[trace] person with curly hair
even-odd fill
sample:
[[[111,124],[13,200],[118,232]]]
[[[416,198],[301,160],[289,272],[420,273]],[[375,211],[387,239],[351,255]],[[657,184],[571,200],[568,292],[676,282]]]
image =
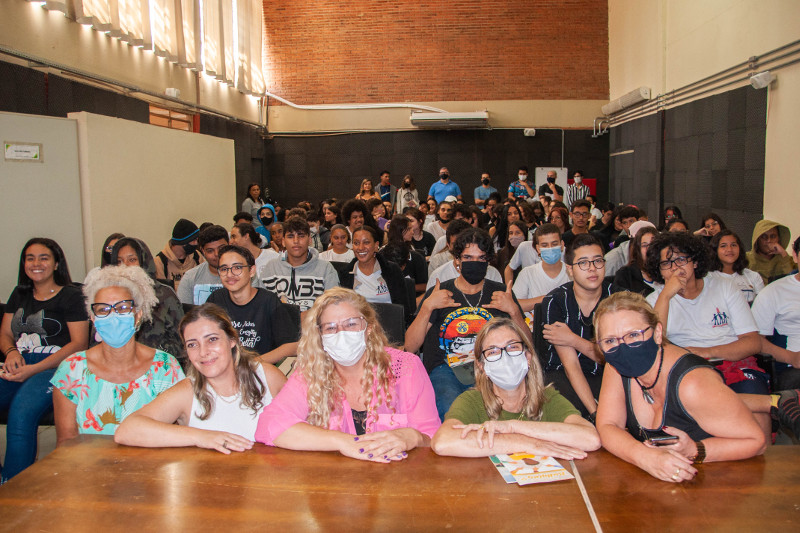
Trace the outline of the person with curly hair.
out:
[[[239,334],[225,311],[214,303],[206,303],[189,310],[178,328],[191,365],[187,370],[188,378],[161,394],[154,400],[125,419],[115,433],[115,441],[120,444],[143,447],[171,447],[194,446],[216,450],[225,454],[235,451],[244,451],[252,447],[259,415],[278,393],[287,379],[274,365],[257,361],[258,354],[242,347]]]
[[[765,394],[769,391],[767,376],[757,365],[754,355],[760,352],[761,343],[756,324],[749,307],[740,290],[729,280],[714,276],[707,276],[709,268],[709,252],[701,238],[685,232],[668,232],[658,236],[650,242],[647,254],[647,270],[654,281],[665,284],[663,288],[650,294],[647,298],[658,314],[670,341],[708,360],[718,363],[717,369],[722,373],[725,381],[735,392]]]
[[[135,334],[143,322],[151,320],[153,310],[158,303],[153,280],[140,266],[109,266],[91,271],[86,277],[83,288],[87,311],[91,313],[94,327],[102,341],[96,346],[69,356],[59,365],[52,379],[56,432],[58,445],[83,433],[112,435],[126,417],[154,399],[159,394],[184,378],[184,373],[173,355],[144,345],[136,340]]]
[[[382,463],[406,459],[408,451],[416,447],[429,446],[431,438],[440,425],[431,384],[419,357],[387,346],[388,342],[374,310],[366,300],[354,291],[338,287],[326,291],[305,314],[295,370],[282,390],[261,414],[255,436],[257,441],[282,448],[312,451],[337,451],[348,457]]]

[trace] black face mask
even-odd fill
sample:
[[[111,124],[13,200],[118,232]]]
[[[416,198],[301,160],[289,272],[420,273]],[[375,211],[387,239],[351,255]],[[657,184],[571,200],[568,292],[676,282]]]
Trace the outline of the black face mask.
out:
[[[266,226],[270,225],[273,221],[273,217],[261,217],[261,219],[262,225]]]
[[[449,174],[445,173],[439,175],[441,180],[445,180],[449,179]]]
[[[487,178],[485,178],[481,180],[483,185],[488,185],[490,182],[491,181]]]
[[[549,178],[548,176],[547,181],[549,183],[555,183],[556,179],[554,178]]]
[[[604,353],[606,361],[614,367],[618,373],[624,376],[632,378],[639,377],[648,371],[655,363],[659,350],[659,346],[655,341],[652,335],[650,339],[634,345],[628,345],[624,343],[620,343],[616,348]]]
[[[485,279],[489,264],[485,261],[461,261],[461,274],[470,285],[476,285]]]
[[[405,183],[404,181],[403,187],[406,188],[410,188],[411,184],[410,182],[406,181]]]
[[[195,245],[190,244],[186,244],[182,246],[184,250],[187,255],[191,255],[192,254],[197,250],[197,246]]]

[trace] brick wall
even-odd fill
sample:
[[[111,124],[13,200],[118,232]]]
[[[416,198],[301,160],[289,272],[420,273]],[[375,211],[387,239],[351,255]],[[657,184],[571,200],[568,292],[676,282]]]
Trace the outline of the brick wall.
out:
[[[435,1],[405,0],[298,0],[286,1],[264,0],[265,26],[265,72],[268,90],[299,104],[364,102],[562,99],[608,99],[608,11],[607,0],[520,0],[506,1],[474,0]]]

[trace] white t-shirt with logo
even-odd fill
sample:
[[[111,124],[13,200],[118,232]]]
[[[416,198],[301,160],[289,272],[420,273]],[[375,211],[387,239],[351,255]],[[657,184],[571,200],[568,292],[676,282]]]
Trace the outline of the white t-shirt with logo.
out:
[[[375,268],[372,274],[366,275],[359,269],[358,264],[354,265],[355,272],[354,283],[354,291],[363,296],[368,302],[379,303],[392,303],[387,284],[381,275],[382,273],[376,261]]]
[[[704,285],[702,291],[695,299],[690,300],[676,294],[670,301],[666,333],[669,341],[679,346],[686,347],[690,346],[707,348],[731,343],[737,341],[739,335],[757,331],[756,323],[742,292],[729,280],[714,276],[707,276],[703,279]],[[658,289],[647,297],[647,301],[654,306],[662,289]]]
[[[791,351],[800,351],[800,283],[795,275],[791,275],[774,281],[766,286],[756,297],[752,307],[752,312],[756,321],[760,334],[766,336],[772,335],[775,331],[787,337],[787,349]]]
[[[742,274],[735,273],[729,274],[718,271],[710,272],[708,275],[730,280],[743,294],[748,303],[752,304],[758,293],[765,287],[761,275],[749,269],[744,269]]]

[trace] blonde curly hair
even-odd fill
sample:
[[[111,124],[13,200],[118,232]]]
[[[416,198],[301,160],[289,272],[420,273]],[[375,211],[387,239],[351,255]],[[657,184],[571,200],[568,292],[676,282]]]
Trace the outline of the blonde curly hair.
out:
[[[158,299],[155,293],[153,280],[140,266],[108,266],[91,270],[84,281],[83,290],[87,311],[92,317],[92,307],[97,292],[104,288],[115,287],[120,287],[129,291],[137,310],[142,312],[142,321],[150,321],[152,317],[152,311],[158,303]]]
[[[394,388],[395,378],[391,368],[391,359],[385,348],[388,342],[374,310],[364,297],[349,289],[337,287],[324,292],[305,315],[302,326],[303,333],[298,346],[297,366],[308,386],[307,400],[309,409],[307,422],[312,425],[328,429],[331,415],[339,410],[345,395],[341,376],[336,371],[332,358],[324,351],[319,327],[321,314],[331,305],[346,303],[355,308],[366,320],[366,350],[364,356],[364,370],[360,381],[367,408],[367,428],[377,420],[377,408],[383,403],[394,411],[392,392]],[[373,389],[377,396],[377,401],[373,401]]]

